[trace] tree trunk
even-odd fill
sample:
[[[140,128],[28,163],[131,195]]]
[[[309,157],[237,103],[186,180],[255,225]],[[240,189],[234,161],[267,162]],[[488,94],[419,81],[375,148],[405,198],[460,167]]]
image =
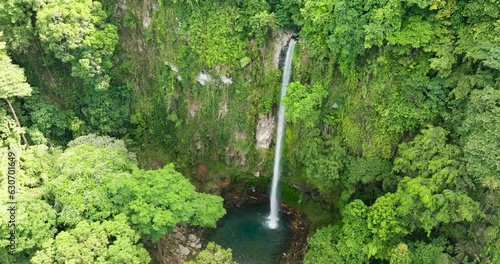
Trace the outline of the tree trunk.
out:
[[[162,239],[161,239],[159,240],[158,240],[156,244],[158,253],[159,262],[162,264],[166,264],[166,262],[163,255],[163,248]]]
[[[18,119],[14,109],[10,101],[6,98],[4,98],[8,105],[18,126],[21,128],[21,125]],[[28,142],[23,131],[22,133],[21,131],[20,135],[23,140],[23,141],[26,146],[28,146]]]

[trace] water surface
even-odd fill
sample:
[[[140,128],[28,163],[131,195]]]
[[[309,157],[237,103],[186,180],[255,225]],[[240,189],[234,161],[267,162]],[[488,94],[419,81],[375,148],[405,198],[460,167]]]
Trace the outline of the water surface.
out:
[[[219,221],[218,228],[208,235],[208,241],[213,241],[225,248],[232,248],[233,259],[240,264],[271,264],[278,263],[279,258],[286,249],[290,235],[289,220],[286,214],[280,213],[279,216],[278,227],[275,229],[270,229],[267,225],[268,209],[268,205],[262,205],[262,206],[232,209]]]

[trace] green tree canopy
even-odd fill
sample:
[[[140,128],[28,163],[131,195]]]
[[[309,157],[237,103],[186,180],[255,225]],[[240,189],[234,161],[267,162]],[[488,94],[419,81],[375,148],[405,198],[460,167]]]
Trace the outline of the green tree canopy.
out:
[[[377,182],[383,182],[384,189],[396,186],[394,185],[395,178],[392,172],[392,164],[388,161],[382,160],[378,158],[354,158],[346,165],[345,172],[340,175],[340,181],[343,187],[342,197],[342,201],[347,201],[354,194],[356,198],[361,199],[369,197],[373,197],[373,193],[369,191],[377,191],[377,187]],[[364,193],[356,192],[357,188],[363,186]],[[380,192],[383,190],[378,190]]]
[[[364,54],[363,44],[365,35],[364,28],[367,22],[364,13],[362,1],[324,0],[319,1],[307,0],[304,3],[304,7],[301,11],[303,27],[301,33],[306,39],[306,43],[312,47],[311,51],[320,59],[332,59],[338,63],[340,71],[346,75],[354,73],[356,62],[360,55]]]
[[[98,1],[87,0],[81,1],[49,0],[37,14],[37,28],[41,41],[54,56],[62,61],[71,63],[72,67],[72,75],[81,78],[87,83],[98,89],[108,89],[110,78],[108,74],[112,65],[111,58],[118,40],[117,27],[106,22],[106,14],[102,9],[102,4]]]
[[[488,87],[484,89],[472,91],[466,111],[466,117],[461,128],[464,145],[464,152],[467,170],[471,176],[480,180],[485,187],[498,190],[500,189],[500,160],[499,162],[500,153],[500,90]]]
[[[187,30],[188,43],[190,47],[199,57],[199,62],[210,69],[212,69],[216,66],[236,66],[245,54],[245,42],[241,39],[242,24],[240,20],[241,16],[238,9],[230,5],[223,5],[211,3],[204,3],[202,8],[192,13],[187,22],[188,25]],[[204,21],[211,21],[211,23],[207,23]]]
[[[92,222],[82,221],[77,224],[75,228],[67,231],[60,232],[55,238],[48,241],[43,244],[43,249],[39,250],[32,259],[31,262],[35,264],[72,263],[114,263],[118,264],[129,263],[150,263],[150,258],[148,253],[138,242],[141,236],[129,227],[126,216],[120,214],[111,220],[100,222]]]
[[[119,180],[109,184],[113,203],[123,212],[129,217],[132,226],[137,229],[140,233],[155,242],[159,240],[162,236],[170,232],[179,223],[186,223],[203,226],[208,226],[215,227],[217,220],[225,214],[225,210],[222,205],[223,199],[219,196],[197,193],[194,186],[178,172],[174,168],[173,164],[168,164],[163,169],[148,171],[136,170],[130,175]]]
[[[355,200],[344,208],[342,212],[343,219],[343,223],[342,227],[336,226],[331,226],[319,229],[310,240],[310,249],[306,254],[304,262],[313,264],[314,263],[366,263],[368,260],[368,253],[365,246],[370,240],[370,232],[366,224],[368,208],[361,200]]]
[[[18,177],[20,185],[30,188],[35,188],[42,187],[43,184],[53,178],[55,171],[55,169],[61,150],[57,148],[50,148],[45,145],[32,145],[25,149],[20,158],[20,165],[21,169]]]
[[[328,94],[326,90],[319,83],[309,86],[305,86],[297,82],[293,82],[288,85],[286,96],[283,99],[283,104],[285,105],[286,117],[293,123],[303,124],[307,127],[313,127],[318,121],[323,100]]]
[[[387,260],[393,263],[409,263],[414,259],[422,259],[420,249],[413,247],[409,241],[413,237],[418,241],[438,237],[442,239],[453,238],[453,233],[443,234],[435,231],[440,228],[446,229],[453,225],[465,222],[473,222],[478,216],[483,217],[479,204],[463,191],[468,184],[458,184],[464,181],[464,172],[460,166],[460,152],[457,146],[447,144],[446,139],[447,131],[439,127],[430,127],[425,129],[410,142],[400,144],[399,153],[394,162],[394,171],[405,176],[398,184],[396,191],[387,193],[377,198],[371,206],[367,207],[359,199],[348,204],[344,209],[342,214],[343,224],[318,231],[311,241],[310,253],[306,254],[306,262],[313,263],[321,263],[324,258],[334,259],[338,262],[344,262],[363,263],[372,258]],[[438,243],[431,246],[434,255],[443,260],[447,259],[446,254],[442,254],[444,248]],[[356,167],[365,163],[356,160],[346,168],[349,175],[356,172]]]
[[[23,69],[16,65],[12,63],[11,59],[5,52],[2,47],[2,43],[0,43],[0,98],[5,99],[16,97],[20,97],[27,96],[31,95],[32,88],[26,81]]]
[[[447,139],[448,131],[440,127],[430,127],[424,130],[411,141],[407,143],[403,143],[399,145],[399,154],[394,163],[394,171],[399,172],[405,175],[412,177],[420,176],[426,178],[430,178],[438,186],[459,186],[463,187],[467,182],[471,184],[470,180],[465,177],[461,164],[460,150],[458,146],[446,143]]]
[[[5,38],[8,44],[8,49],[17,53],[26,52],[30,46],[30,42],[35,35],[34,27],[32,18],[43,5],[45,1],[43,0],[5,0],[0,3],[0,30],[6,34]]]
[[[20,97],[27,96],[31,95],[32,89],[30,85],[26,82],[26,78],[22,69],[18,65],[13,64],[9,56],[5,54],[5,43],[0,41],[0,99],[4,99],[8,105],[16,122],[19,128],[21,128],[21,125],[14,109],[9,99],[11,99],[14,97]],[[28,143],[23,131],[20,131],[21,136],[23,139],[26,146]],[[0,32],[0,37],[2,37],[3,32]]]
[[[183,262],[186,264],[236,264],[238,263],[232,260],[232,253],[231,249],[224,249],[218,245],[213,242],[209,242],[206,248],[197,255],[194,261]]]
[[[36,250],[40,249],[45,242],[53,238],[56,233],[56,211],[45,201],[40,199],[40,195],[37,195],[35,190],[31,190],[17,193],[16,216],[15,230],[16,244],[16,254],[15,258],[20,259],[26,259],[33,255]],[[10,237],[9,218],[10,214],[4,212],[0,217],[0,235],[4,238],[0,242],[0,256],[4,262],[13,256],[8,255],[9,235]],[[7,199],[3,199],[6,195],[2,195],[1,204],[3,209],[13,205],[7,203]],[[1,189],[6,191],[6,187]],[[10,260],[15,261],[15,259]]]
[[[128,152],[125,147],[123,141],[113,139],[109,137],[98,137],[94,135],[80,137],[69,143],[67,148],[58,159],[55,168],[55,174],[46,184],[46,188],[49,195],[54,201],[54,206],[58,212],[58,218],[61,223],[72,226],[85,219],[95,221],[106,219],[113,214],[116,210],[111,202],[106,188],[106,184],[111,181],[116,181],[128,176],[131,171],[136,168],[135,161],[135,157]]]
[[[8,115],[6,109],[0,109],[0,146],[4,151],[6,156],[7,151],[7,147],[19,144],[20,138],[20,133],[22,133],[22,128],[18,127],[15,121]]]

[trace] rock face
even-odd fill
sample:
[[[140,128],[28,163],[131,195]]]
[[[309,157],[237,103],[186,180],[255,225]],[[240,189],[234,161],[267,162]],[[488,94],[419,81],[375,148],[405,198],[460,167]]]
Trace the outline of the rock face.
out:
[[[256,146],[258,149],[262,149],[269,148],[271,144],[272,140],[272,136],[274,131],[275,124],[275,120],[274,116],[270,115],[262,115],[264,116],[260,116],[258,122],[256,130]]]
[[[149,10],[144,10],[143,17],[142,21],[144,29],[145,28],[147,28],[151,22],[152,18],[151,14],[150,14]]]
[[[288,43],[292,36],[292,33],[288,32],[281,31],[277,31],[273,33],[274,44],[273,42],[273,63],[276,68],[279,68],[280,58],[281,53],[285,50]]]
[[[237,151],[236,154],[237,159],[238,159],[240,167],[241,166],[245,166],[246,164],[246,153],[241,151]],[[246,139],[246,135],[243,133],[236,132],[235,135],[235,142],[239,142],[247,140]]]
[[[188,104],[188,112],[190,117],[193,118],[195,117],[196,113],[200,108],[200,102],[196,101],[189,101]]]
[[[121,17],[128,9],[127,4],[127,0],[118,0],[116,6],[116,10],[117,14]]]
[[[170,234],[166,236],[163,244],[165,249],[163,250],[166,263],[175,264],[181,264],[184,260],[190,256],[194,256],[201,250],[202,246],[201,239],[196,235],[190,232],[189,228],[185,224],[180,224],[174,228]]]
[[[244,166],[246,165],[246,159],[247,159],[245,151],[237,148],[237,144],[245,141],[247,137],[245,133],[241,132],[235,132],[234,135],[234,139],[233,139],[231,144],[229,144],[226,148],[226,164],[231,164],[235,165]]]
[[[221,78],[222,83],[227,84],[232,84],[233,82],[231,78],[227,76],[223,75],[220,75],[220,80]]]
[[[143,2],[142,19],[142,24],[144,29],[146,29],[150,24],[152,20],[152,16],[154,12],[154,11],[158,9],[158,5],[154,2],[156,1],[145,1]]]
[[[207,85],[205,84],[212,81],[212,77],[209,75],[203,72],[200,72],[196,79],[198,83],[200,83],[202,85]]]
[[[226,101],[224,101],[219,103],[218,118],[220,119],[224,119],[224,118],[228,112],[228,105]]]

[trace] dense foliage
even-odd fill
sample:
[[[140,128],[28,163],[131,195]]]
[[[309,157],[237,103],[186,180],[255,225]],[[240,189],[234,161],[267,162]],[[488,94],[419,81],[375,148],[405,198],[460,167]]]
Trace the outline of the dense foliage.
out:
[[[218,245],[213,242],[209,242],[205,250],[199,253],[194,261],[184,262],[186,264],[238,264],[232,260],[232,256],[231,249],[224,249]]]
[[[306,263],[320,263],[329,258],[342,262],[361,263],[377,259],[395,263],[442,263],[460,261],[494,263],[498,256],[498,214],[489,209],[495,195],[499,176],[497,132],[500,127],[494,113],[498,107],[499,73],[497,63],[496,47],[500,42],[494,35],[498,33],[498,4],[493,1],[354,1],[304,1],[303,18],[296,21],[302,28],[304,52],[320,62],[304,60],[304,70],[312,83],[321,83],[331,86],[330,95],[335,106],[331,111],[323,107],[323,125],[338,131],[322,133],[336,135],[352,157],[338,183],[343,192],[342,199],[349,201],[342,211],[342,223],[318,231],[311,239],[311,248],[306,257]],[[307,68],[313,65],[331,65],[338,68],[342,75],[333,74],[327,77]],[[469,246],[475,241],[483,241],[474,247]],[[421,253],[426,250],[433,253],[428,256]],[[307,128],[304,124],[295,131]],[[485,235],[481,228],[489,229]]]
[[[119,215],[114,219],[102,222],[92,222],[80,221],[73,230],[59,232],[56,237],[44,243],[42,250],[37,251],[31,262],[36,264],[49,263],[66,263],[70,262],[91,263],[148,263],[150,258],[146,250],[139,245],[136,245],[140,237],[135,231],[131,229],[127,223],[127,218],[123,215]]]
[[[2,128],[2,137],[12,137],[10,143],[0,149],[2,157],[6,160],[7,153],[17,148],[16,152],[21,154],[20,158],[15,158],[20,170],[18,175],[20,190],[18,194],[16,234],[17,240],[16,256],[7,255],[8,240],[2,240],[1,256],[5,260],[27,261],[32,256],[31,263],[66,263],[70,261],[78,261],[84,263],[147,263],[151,259],[139,240],[141,235],[155,242],[168,233],[179,223],[187,223],[200,226],[215,226],[216,221],[225,214],[221,197],[196,192],[193,185],[170,165],[160,170],[149,171],[139,170],[136,165],[135,155],[127,150],[123,141],[108,137],[102,137],[91,135],[80,137],[70,142],[64,151],[44,145],[36,145],[19,148],[19,134],[8,133],[9,127]],[[7,237],[10,231],[8,214],[3,214],[0,219],[2,236]],[[5,206],[8,202],[7,197],[2,195],[0,202]],[[1,184],[3,189],[7,189],[7,181],[3,180]],[[2,179],[6,179],[6,172],[2,170]]]
[[[293,76],[284,101],[287,122],[282,185],[294,185],[315,194],[310,203],[295,204],[309,214],[312,226],[305,263],[496,263],[500,261],[500,7],[498,0],[369,0],[278,0],[180,1],[5,0],[0,3],[0,166],[6,169],[8,151],[16,152],[19,180],[17,261],[39,263],[64,263],[70,260],[100,263],[142,263],[150,260],[138,238],[158,242],[179,223],[212,227],[225,212],[221,197],[210,194],[236,181],[257,182],[252,175],[272,175],[272,149],[255,148],[256,130],[262,120],[275,118],[280,83],[278,55],[293,29],[298,39],[293,58]],[[230,251],[210,243],[193,263],[232,263]],[[7,235],[7,214],[0,215],[0,234]],[[6,239],[1,241],[0,259],[8,260]],[[5,169],[1,170],[0,186],[6,190]],[[284,195],[299,199],[299,192]],[[0,203],[6,205],[7,199],[2,193]]]

